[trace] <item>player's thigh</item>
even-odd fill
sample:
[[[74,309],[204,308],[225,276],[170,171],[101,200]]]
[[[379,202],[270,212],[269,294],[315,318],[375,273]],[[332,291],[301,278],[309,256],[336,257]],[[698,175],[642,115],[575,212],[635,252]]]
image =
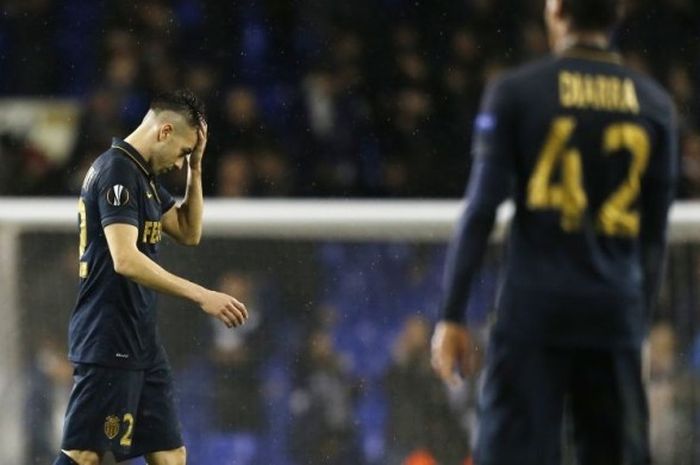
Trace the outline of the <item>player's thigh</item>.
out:
[[[649,463],[648,426],[648,414],[646,396],[642,380],[640,351],[636,349],[612,349],[610,350],[583,350],[577,355],[572,379],[571,400],[574,428],[575,445],[579,459],[583,463],[609,464],[626,463],[633,465]]]
[[[480,399],[480,414],[475,459],[476,465],[530,465],[540,465],[559,464],[561,460],[561,431],[567,378],[569,374],[569,360],[567,352],[521,343],[494,333],[489,344]]]
[[[101,456],[95,452],[91,451],[65,450],[60,452],[66,455],[75,462],[79,465],[99,465],[101,462]]]
[[[146,461],[148,465],[186,465],[186,450],[184,446],[173,450],[161,451],[153,452],[146,454]]]
[[[173,380],[170,368],[167,364],[163,363],[146,371],[144,383],[139,403],[139,409],[137,413],[134,440],[135,451],[140,455],[148,456],[149,454],[164,451],[173,451],[182,448],[183,442],[180,425],[177,415],[175,403]]]
[[[128,450],[126,444],[132,431],[134,414],[137,410],[141,387],[143,380],[143,373],[139,371],[117,369],[85,364],[76,364],[74,374],[74,384],[67,409],[64,425],[61,449],[68,451],[91,451],[101,457],[108,450],[116,454]]]

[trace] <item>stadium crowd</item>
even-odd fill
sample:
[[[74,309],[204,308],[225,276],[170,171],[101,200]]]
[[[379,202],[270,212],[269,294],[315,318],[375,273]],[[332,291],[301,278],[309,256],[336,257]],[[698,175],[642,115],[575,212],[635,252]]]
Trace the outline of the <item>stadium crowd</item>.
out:
[[[245,197],[289,196],[424,197],[460,197],[469,167],[468,150],[472,123],[484,84],[501,70],[547,52],[547,44],[542,24],[541,1],[474,0],[457,2],[448,0],[416,1],[398,0],[337,2],[318,0],[243,0],[235,2],[196,0],[95,1],[9,0],[3,3],[0,19],[0,64],[7,72],[0,74],[0,96],[71,97],[78,99],[82,110],[76,141],[67,160],[57,163],[17,135],[1,134],[2,169],[0,195],[64,195],[76,193],[86,168],[114,136],[122,136],[135,126],[151,95],[185,85],[193,89],[208,103],[211,134],[204,173],[206,195]],[[700,18],[697,4],[689,0],[626,0],[627,17],[615,33],[615,42],[631,65],[661,81],[674,95],[682,118],[683,198],[700,196],[700,115],[698,105],[700,50]],[[182,176],[173,175],[171,185],[183,184]]]

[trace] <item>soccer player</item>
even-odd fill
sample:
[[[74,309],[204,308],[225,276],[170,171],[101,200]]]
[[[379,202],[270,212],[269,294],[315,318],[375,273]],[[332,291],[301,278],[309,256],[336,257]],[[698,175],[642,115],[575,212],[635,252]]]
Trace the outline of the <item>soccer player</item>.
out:
[[[553,55],[505,74],[487,89],[475,122],[474,165],[466,196],[467,204],[448,253],[442,320],[436,325],[432,344],[433,366],[448,383],[476,369],[475,343],[464,323],[470,289],[484,254],[498,204],[512,196],[516,209],[509,233],[502,282],[485,362],[480,410],[481,414],[474,457],[476,465],[560,465],[563,412],[573,423],[574,448],[581,464],[649,464],[647,407],[641,376],[640,348],[660,279],[666,239],[667,216],[674,192],[677,149],[674,109],[667,93],[646,77],[627,69],[609,46],[607,34],[616,20],[616,0],[547,0],[545,18]]]
[[[80,287],[69,329],[69,358],[75,364],[74,383],[66,413],[61,451],[54,465],[97,465],[108,450],[119,461],[144,455],[149,465],[184,465],[187,461],[174,405],[171,371],[156,328],[156,293],[163,292],[191,300],[228,327],[235,327],[244,323],[248,315],[246,307],[234,297],[207,289],[167,272],[157,264],[159,244],[163,231],[182,244],[193,245],[199,243],[202,227],[202,207],[201,165],[207,139],[207,126],[201,102],[191,92],[183,90],[156,97],[140,125],[124,140],[114,139],[110,149],[97,158],[86,174],[79,199]],[[185,198],[179,205],[158,182],[157,175],[186,165],[189,172]]]

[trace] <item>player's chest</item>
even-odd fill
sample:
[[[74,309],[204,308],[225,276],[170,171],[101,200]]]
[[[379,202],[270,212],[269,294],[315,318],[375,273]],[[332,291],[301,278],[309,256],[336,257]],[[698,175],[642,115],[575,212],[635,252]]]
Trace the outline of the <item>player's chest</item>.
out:
[[[139,243],[145,245],[156,245],[162,240],[162,212],[161,203],[156,190],[149,185],[142,186],[142,198],[139,216]]]

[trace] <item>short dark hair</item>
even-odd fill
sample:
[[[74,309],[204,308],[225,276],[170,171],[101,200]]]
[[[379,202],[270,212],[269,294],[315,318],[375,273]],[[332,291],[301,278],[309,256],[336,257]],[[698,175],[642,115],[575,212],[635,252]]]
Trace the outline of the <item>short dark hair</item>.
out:
[[[186,117],[188,124],[195,127],[206,121],[205,106],[203,102],[189,89],[182,89],[174,91],[162,93],[158,95],[151,101],[150,108],[155,111],[162,110],[168,110],[176,112]]]
[[[580,30],[608,30],[613,27],[618,18],[618,0],[562,0],[563,8],[566,15],[570,18],[573,28]]]

